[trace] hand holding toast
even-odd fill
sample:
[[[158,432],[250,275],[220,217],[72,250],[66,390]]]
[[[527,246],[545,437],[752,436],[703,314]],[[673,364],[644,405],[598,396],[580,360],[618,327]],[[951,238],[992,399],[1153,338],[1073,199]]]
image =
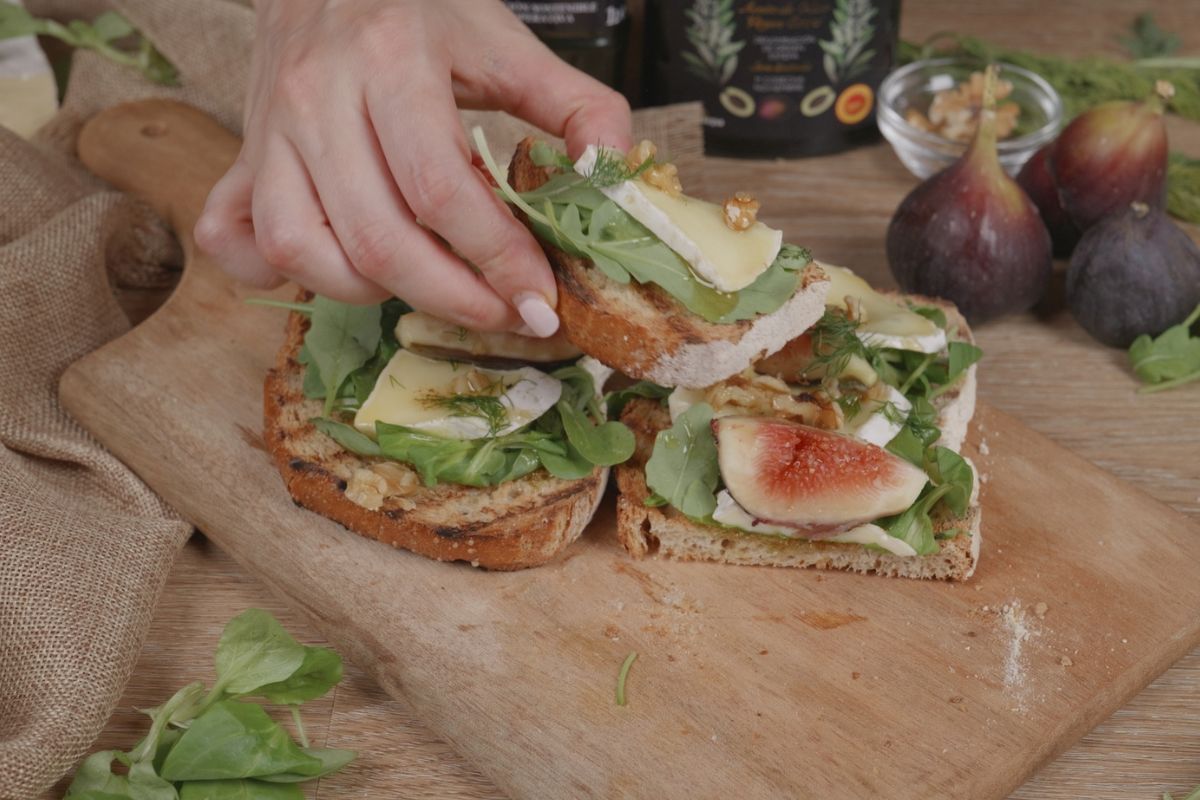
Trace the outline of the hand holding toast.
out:
[[[538,243],[494,195],[472,161],[455,107],[502,109],[565,138],[573,155],[597,140],[623,149],[629,147],[629,108],[622,96],[558,60],[500,2],[472,0],[261,0],[245,117],[245,143],[237,161],[214,189],[195,231],[196,242],[240,280],[265,287],[290,279],[321,295],[351,303],[371,303],[396,294],[417,308],[476,330],[518,330],[546,337],[558,327],[556,283]]]

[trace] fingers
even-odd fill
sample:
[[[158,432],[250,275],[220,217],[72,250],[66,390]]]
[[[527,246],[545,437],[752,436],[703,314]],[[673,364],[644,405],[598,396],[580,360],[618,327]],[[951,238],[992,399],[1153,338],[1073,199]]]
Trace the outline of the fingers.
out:
[[[495,53],[485,53],[483,57],[493,61],[500,58],[501,63],[488,65],[485,70],[489,79],[481,83],[482,103],[502,109],[566,140],[570,157],[575,158],[590,144],[601,144],[627,151],[632,147],[632,119],[629,104],[621,94],[563,61],[530,35],[504,48],[502,56]]]
[[[255,241],[262,258],[271,268],[313,292],[343,302],[357,304],[379,303],[390,295],[388,291],[359,274],[350,263],[326,221],[320,202],[302,162],[290,142],[278,137],[265,150],[264,158],[255,180],[252,202]]]
[[[284,281],[264,260],[258,252],[251,217],[251,201],[253,186],[253,172],[247,163],[240,158],[214,186],[193,232],[194,239],[200,250],[211,257],[237,281],[260,288],[273,288]]]
[[[390,173],[417,219],[448,241],[464,258],[477,267],[497,295],[516,309],[525,325],[538,336],[549,336],[558,328],[556,284],[544,254],[531,235],[496,196],[470,162],[470,154],[448,86],[409,73],[403,83],[381,80],[367,88],[367,107]]]
[[[359,274],[398,296],[415,307],[475,330],[511,330],[521,323],[512,306],[493,291],[486,282],[418,223],[398,191],[373,133],[362,116],[349,109],[341,118],[341,124],[319,140],[314,137],[300,142],[319,197],[342,249]],[[463,218],[473,219],[478,213],[468,205],[458,209]]]

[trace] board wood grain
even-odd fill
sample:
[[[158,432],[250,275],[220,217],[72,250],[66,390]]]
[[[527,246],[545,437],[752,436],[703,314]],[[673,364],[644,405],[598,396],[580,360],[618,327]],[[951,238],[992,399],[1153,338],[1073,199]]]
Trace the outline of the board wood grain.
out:
[[[405,696],[436,731],[513,796],[774,796],[1001,797],[1139,689],[1200,638],[1200,566],[1187,556],[1200,534],[1185,518],[990,408],[982,407],[972,441],[984,475],[985,550],[978,577],[966,585],[937,585],[848,575],[631,561],[614,545],[607,511],[561,562],[536,571],[506,575],[429,562],[357,537],[292,506],[255,435],[260,426],[259,387],[282,328],[278,315],[242,305],[243,296],[184,238],[188,265],[181,287],[161,311],[129,335],[80,362],[63,377],[66,407],[178,509],[293,605],[392,693]],[[110,111],[93,121],[79,143],[84,162],[119,186],[146,195],[183,233],[190,230],[207,188],[233,157],[238,143],[198,111],[148,102]],[[617,708],[611,699],[617,666],[631,649],[641,654],[630,678],[630,706]]]

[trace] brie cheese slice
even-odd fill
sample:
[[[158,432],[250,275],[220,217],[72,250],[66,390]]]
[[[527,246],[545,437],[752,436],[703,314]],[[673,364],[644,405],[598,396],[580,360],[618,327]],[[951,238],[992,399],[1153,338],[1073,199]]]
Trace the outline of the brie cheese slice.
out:
[[[702,281],[723,292],[736,292],[750,285],[771,266],[782,248],[782,232],[758,222],[745,231],[734,231],[725,224],[721,205],[685,196],[674,197],[638,179],[599,189],[602,193],[644,226],[689,264]],[[586,178],[594,168],[598,154],[596,146],[589,146],[575,163],[575,170]]]
[[[878,293],[865,281],[847,268],[820,263],[820,267],[830,278],[830,287],[827,297],[827,305],[847,309],[847,296],[857,299],[866,315],[866,322],[859,327],[858,336],[866,345],[932,354],[941,352],[947,347],[946,333],[930,320],[914,312],[897,299]]]
[[[408,427],[446,438],[473,439],[504,435],[531,423],[551,408],[561,396],[562,386],[560,381],[531,367],[509,370],[487,369],[467,364],[431,359],[400,348],[383,370],[374,388],[355,416],[355,427],[373,438],[377,421]],[[482,409],[486,407],[469,401],[473,398],[494,398],[500,405],[491,404],[494,413],[489,417]],[[467,402],[454,403],[452,399],[467,397]]]
[[[857,414],[844,425],[844,431],[860,439],[883,448],[903,429],[905,420],[911,409],[911,404],[901,392],[892,386],[886,386],[888,393],[887,398],[882,401],[867,400],[862,403]],[[890,411],[885,407],[889,404],[893,407]]]

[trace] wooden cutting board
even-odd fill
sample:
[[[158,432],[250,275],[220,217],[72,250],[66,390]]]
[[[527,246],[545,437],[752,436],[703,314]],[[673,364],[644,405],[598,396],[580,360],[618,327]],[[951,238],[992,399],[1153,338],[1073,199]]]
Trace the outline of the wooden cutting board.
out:
[[[188,264],[180,288],[157,315],[67,370],[60,387],[66,407],[177,509],[289,602],[305,611],[328,637],[392,693],[405,696],[430,725],[513,797],[776,797],[1001,798],[1200,641],[1200,529],[1186,518],[987,406],[979,408],[969,448],[984,477],[984,545],[980,572],[967,584],[934,584],[842,574],[630,560],[614,542],[611,503],[559,563],[523,573],[489,573],[423,559],[356,536],[292,504],[261,445],[261,383],[283,329],[279,312],[243,304],[246,295],[196,252],[189,234],[209,187],[237,153],[238,141],[201,113],[179,104],[153,101],[119,107],[92,119],[80,138],[80,157],[100,176],[151,201],[181,234]],[[624,708],[613,702],[617,669],[630,651],[637,651]]]

